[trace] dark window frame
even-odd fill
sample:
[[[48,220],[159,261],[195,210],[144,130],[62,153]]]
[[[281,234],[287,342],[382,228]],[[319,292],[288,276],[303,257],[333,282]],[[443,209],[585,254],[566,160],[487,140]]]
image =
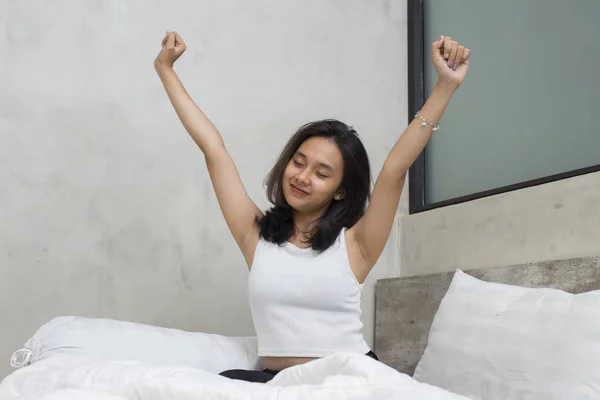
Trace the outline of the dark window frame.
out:
[[[573,177],[600,171],[600,164],[526,181],[521,182],[429,204],[426,203],[425,182],[425,150],[418,157],[409,170],[409,212],[412,214],[466,202],[495,195],[548,183]],[[425,86],[424,73],[425,61],[424,56],[425,52],[424,33],[424,11],[423,0],[407,0],[408,50],[408,121],[412,121],[417,111],[421,109],[425,101]]]

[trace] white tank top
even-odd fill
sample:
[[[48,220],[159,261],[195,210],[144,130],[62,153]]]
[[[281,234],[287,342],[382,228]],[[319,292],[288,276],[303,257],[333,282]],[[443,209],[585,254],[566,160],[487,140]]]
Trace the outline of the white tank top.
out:
[[[258,355],[262,357],[323,357],[339,351],[367,354],[370,349],[365,341],[361,331],[363,326],[361,319],[361,297],[363,285],[358,283],[350,266],[346,248],[344,228],[332,246],[320,253],[310,248],[300,248],[288,242],[282,246],[260,239],[255,252],[248,283],[249,300],[258,342]]]

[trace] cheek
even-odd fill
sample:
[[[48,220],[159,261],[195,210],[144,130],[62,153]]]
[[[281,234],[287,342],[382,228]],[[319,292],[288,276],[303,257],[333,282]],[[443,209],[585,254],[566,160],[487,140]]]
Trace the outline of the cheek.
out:
[[[284,172],[283,176],[285,180],[287,180],[292,177],[294,176],[294,168],[289,165],[288,165],[284,171]]]
[[[317,190],[321,197],[332,197],[335,193],[339,185],[336,185],[331,179],[325,180],[321,180],[317,179],[313,184],[313,190]]]

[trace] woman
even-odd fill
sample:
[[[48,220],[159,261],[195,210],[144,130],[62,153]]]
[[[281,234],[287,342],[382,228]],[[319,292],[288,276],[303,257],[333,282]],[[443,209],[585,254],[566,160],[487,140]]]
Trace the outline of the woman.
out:
[[[221,374],[231,378],[265,383],[281,370],[341,351],[366,354],[376,359],[362,336],[360,301],[363,283],[383,251],[390,233],[408,169],[426,145],[452,96],[464,79],[468,68],[470,51],[448,37],[441,37],[432,44],[433,61],[439,80],[424,106],[393,147],[387,158],[370,196],[370,169],[367,154],[356,132],[344,123],[334,120],[315,121],[302,127],[291,138],[268,176],[267,191],[273,208],[263,213],[249,197],[219,132],[189,96],[172,67],[187,48],[178,33],[168,32],[154,65],[170,100],[183,125],[203,153],[218,201],[227,224],[250,269],[248,289],[251,309],[258,340],[258,349],[265,371],[226,371]]]

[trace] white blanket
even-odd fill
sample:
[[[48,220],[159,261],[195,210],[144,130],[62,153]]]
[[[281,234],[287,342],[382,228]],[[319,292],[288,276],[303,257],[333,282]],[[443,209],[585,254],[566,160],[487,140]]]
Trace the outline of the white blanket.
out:
[[[458,400],[467,398],[416,381],[410,377],[400,373],[369,357],[355,354],[338,354],[284,370],[267,384],[253,383],[231,380],[212,373],[190,368],[178,367],[158,367],[131,361],[105,361],[68,356],[59,356],[40,361],[14,372],[0,384],[0,400],[72,400],[76,399],[99,400],[194,400],[202,399],[235,400],[279,399],[284,400],[306,399],[315,400],[323,399],[334,400],[381,399],[407,400],[428,399]]]

